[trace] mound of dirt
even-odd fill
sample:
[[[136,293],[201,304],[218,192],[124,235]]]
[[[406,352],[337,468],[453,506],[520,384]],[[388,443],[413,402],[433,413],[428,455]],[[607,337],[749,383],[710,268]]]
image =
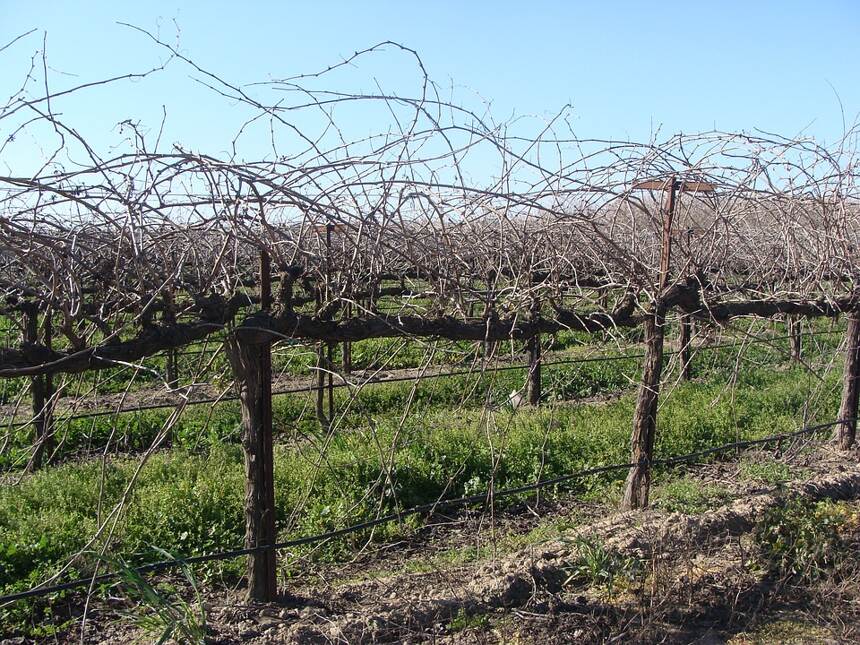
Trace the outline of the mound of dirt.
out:
[[[615,514],[488,562],[419,574],[396,574],[337,585],[318,591],[303,588],[304,600],[295,599],[299,607],[281,609],[276,619],[260,621],[265,609],[246,611],[238,629],[219,628],[216,638],[221,642],[278,643],[503,642],[514,634],[523,642],[589,642],[627,631],[632,616],[641,616],[641,590],[632,589],[609,600],[605,593],[589,589],[567,590],[583,538],[601,543],[604,551],[635,562],[647,562],[662,578],[663,602],[670,606],[681,589],[687,596],[684,603],[660,609],[676,615],[663,629],[668,641],[690,642],[690,626],[708,623],[708,616],[722,617],[727,593],[736,594],[735,611],[739,611],[742,596],[748,596],[767,581],[744,568],[743,539],[767,511],[793,498],[847,500],[860,499],[860,468],[855,459],[823,448],[815,457],[806,457],[808,478],[763,490],[760,484],[739,484],[734,492],[739,498],[721,507],[696,516],[653,510]],[[224,607],[214,617],[217,624],[236,624],[235,608]],[[542,618],[541,628],[529,627],[529,612]],[[716,633],[703,628],[711,642],[722,642]],[[671,633],[671,622],[684,627]]]

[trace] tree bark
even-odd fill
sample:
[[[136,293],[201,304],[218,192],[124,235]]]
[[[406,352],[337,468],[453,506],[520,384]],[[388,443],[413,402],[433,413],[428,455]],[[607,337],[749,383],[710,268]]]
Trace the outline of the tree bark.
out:
[[[846,345],[843,375],[843,387],[841,404],[838,418],[841,422],[839,426],[839,447],[844,450],[850,449],[853,445],[855,440],[857,424],[858,400],[860,400],[860,313],[855,312],[849,317],[845,340]]]
[[[271,344],[255,345],[244,343],[239,338],[231,337],[227,342],[227,348],[239,395],[243,421],[242,444],[244,452],[245,478],[245,521],[246,525],[245,548],[251,548],[274,544],[276,539],[275,502],[273,468],[272,414],[271,401]],[[273,548],[249,554],[247,563],[248,599],[252,601],[273,601],[277,596],[276,569],[276,554]]]
[[[664,314],[659,310],[645,322],[646,354],[644,361],[642,382],[639,387],[634,417],[631,445],[631,463],[635,464],[628,475],[622,505],[624,511],[648,506],[651,474],[650,466],[652,461],[655,438],[659,388],[662,370],[664,335]]]
[[[554,312],[552,316],[529,322],[519,314],[496,320],[476,319],[463,320],[449,316],[429,317],[376,314],[369,317],[338,320],[324,320],[282,309],[275,315],[250,315],[236,331],[247,338],[270,336],[272,332],[293,338],[336,342],[365,340],[370,338],[418,336],[474,341],[524,339],[536,333],[555,333],[565,330],[575,330],[593,333],[618,327],[633,327],[643,322],[633,309],[620,308],[613,312],[586,312],[562,309]],[[206,306],[206,316],[193,323],[178,323],[173,327],[156,326],[143,330],[134,338],[68,352],[54,351],[38,345],[16,348],[0,348],[0,377],[21,377],[45,374],[72,373],[115,367],[117,361],[131,362],[169,348],[183,346],[206,337],[222,328],[249,299],[246,293]],[[677,298],[696,294],[686,287],[673,289],[663,300],[666,307],[678,307],[699,319],[717,322],[743,316],[771,317],[784,312],[812,317],[833,316],[858,306],[858,298],[853,295],[833,299],[769,301],[715,302],[695,307]]]

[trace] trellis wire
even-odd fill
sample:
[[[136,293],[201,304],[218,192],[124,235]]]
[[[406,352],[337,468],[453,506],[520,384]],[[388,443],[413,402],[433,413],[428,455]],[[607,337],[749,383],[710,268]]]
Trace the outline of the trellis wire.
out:
[[[57,421],[69,422],[76,420],[173,408],[176,403],[160,403],[154,404],[98,411],[58,418]],[[529,364],[516,364],[482,368],[481,370],[462,370],[422,374],[421,380],[448,377],[477,375],[488,373],[528,369]],[[598,356],[542,362],[542,367],[548,367],[599,362],[611,362],[644,358],[645,352],[612,356]],[[701,352],[773,343],[777,341],[790,339],[792,335],[786,335],[740,342],[717,344],[696,348],[696,352]],[[232,396],[212,397],[190,400],[185,405],[191,406],[239,401],[239,397]],[[359,385],[363,387],[393,383],[415,381],[416,375],[368,380]],[[316,392],[321,388],[317,384],[272,391],[273,396]],[[814,332],[802,332],[801,337],[816,337],[841,334],[842,330]],[[32,425],[32,420],[3,424],[10,429]],[[341,382],[333,384],[333,388],[357,387],[354,383]],[[665,357],[680,354],[679,350],[664,351]]]

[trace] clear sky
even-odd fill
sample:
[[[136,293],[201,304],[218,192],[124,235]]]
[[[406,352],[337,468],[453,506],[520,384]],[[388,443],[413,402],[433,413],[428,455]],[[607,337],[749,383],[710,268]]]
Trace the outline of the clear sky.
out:
[[[322,68],[381,40],[395,40],[418,50],[432,79],[453,89],[460,102],[472,103],[476,95],[492,102],[492,113],[500,120],[516,115],[549,115],[571,102],[573,128],[580,137],[644,140],[658,125],[666,134],[717,129],[751,131],[758,128],[787,135],[805,134],[830,142],[843,132],[843,113],[850,126],[860,112],[860,3],[856,0],[756,2],[713,1],[589,2],[332,2],[140,1],[96,0],[73,2],[22,0],[0,0],[0,46],[33,27],[39,31],[0,53],[0,85],[5,97],[21,81],[46,32],[50,83],[53,89],[115,73],[142,70],[163,58],[165,53],[145,38],[115,23],[130,22],[174,41],[178,24],[181,51],[199,63],[238,84],[289,76]],[[117,86],[59,106],[64,118],[98,143],[110,143],[118,122],[131,117],[155,128],[166,104],[169,136],[201,149],[227,147],[230,105],[204,100],[183,67],[157,81]],[[414,74],[414,65],[401,54],[374,58],[372,74],[360,77],[396,87]],[[7,149],[0,171],[18,162],[32,141]]]

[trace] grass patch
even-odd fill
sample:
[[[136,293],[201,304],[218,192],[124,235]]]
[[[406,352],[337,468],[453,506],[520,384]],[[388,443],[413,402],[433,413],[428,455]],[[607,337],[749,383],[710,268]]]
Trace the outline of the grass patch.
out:
[[[766,561],[783,577],[801,581],[815,581],[840,565],[856,548],[857,538],[860,533],[860,508],[853,503],[828,501],[812,502],[797,498],[783,506],[770,510],[757,527],[755,536]]]
[[[684,477],[655,487],[653,498],[654,505],[669,512],[678,512],[686,514],[699,514],[718,507],[727,502],[732,496],[726,488],[720,486],[705,484],[693,478]]]
[[[489,615],[485,613],[469,613],[464,608],[460,608],[458,612],[452,619],[449,625],[449,630],[456,633],[471,629],[484,630],[490,626],[491,620]]]
[[[827,642],[836,642],[832,631],[807,620],[786,618],[765,622],[753,631],[736,635],[727,641],[728,645],[815,645]]]
[[[513,410],[504,403],[513,384],[521,385],[525,373],[513,371],[484,376],[428,380],[412,392],[412,384],[387,384],[369,388],[352,401],[336,433],[326,438],[307,411],[307,397],[287,396],[275,400],[276,428],[282,441],[275,454],[277,517],[282,539],[337,529],[368,517],[447,497],[481,492],[491,483],[498,489],[555,477],[587,468],[626,461],[634,396],[631,391],[600,405],[553,405]],[[183,557],[241,546],[244,533],[242,454],[238,443],[238,408],[232,403],[214,409],[187,410],[171,438],[173,449],[155,454],[141,472],[108,545],[100,538],[89,549],[103,549],[133,565],[150,560],[154,545]],[[103,466],[99,461],[69,462],[26,477],[19,485],[0,487],[0,592],[7,593],[32,586],[54,572],[84,545],[124,492],[136,470],[136,459],[110,456]],[[832,417],[838,406],[838,373],[828,373],[823,384],[813,381],[818,393],[813,409],[808,404],[811,378],[802,368],[750,368],[739,373],[703,366],[698,382],[677,384],[661,404],[656,450],[658,457],[677,455],[738,439],[754,438],[796,428],[804,414],[812,421]],[[615,390],[639,369],[638,360],[560,366],[567,387]],[[550,496],[563,491],[600,499],[617,488],[625,472],[589,476],[542,494]],[[370,534],[353,534],[315,548],[296,551],[323,560],[339,559],[364,543]],[[142,444],[162,419],[155,413],[139,417],[120,434]],[[243,572],[242,560],[202,566],[198,574],[236,580]],[[44,611],[56,598],[0,610],[0,625],[19,622],[23,611]],[[384,540],[413,531],[420,518],[376,528],[373,539]],[[664,498],[691,508],[706,501],[680,486]],[[91,571],[96,560],[84,557],[67,575],[71,577]],[[407,401],[412,400],[412,412],[400,421]],[[340,392],[339,408],[347,410],[345,392]],[[84,436],[96,444],[92,428]],[[287,560],[282,575],[293,573]],[[98,433],[115,429],[105,424]]]
[[[798,471],[786,464],[774,461],[754,461],[742,460],[740,466],[739,473],[741,480],[763,483],[773,485],[778,485],[803,476],[803,471]]]
[[[596,537],[584,536],[575,540],[575,557],[565,569],[567,577],[562,586],[586,586],[613,597],[619,586],[624,587],[635,580],[643,568],[642,562],[632,557],[607,549]]]

